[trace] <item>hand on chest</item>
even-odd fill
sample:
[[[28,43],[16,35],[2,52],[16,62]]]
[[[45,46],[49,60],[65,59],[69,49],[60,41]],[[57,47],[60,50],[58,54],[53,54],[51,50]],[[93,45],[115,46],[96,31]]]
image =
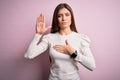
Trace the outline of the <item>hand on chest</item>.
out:
[[[67,52],[66,52],[65,48],[67,45],[69,45],[75,49],[78,49],[79,48],[79,42],[81,42],[75,38],[72,38],[72,37],[57,37],[57,38],[52,39],[52,42],[50,43],[51,45],[50,45],[50,54],[55,58],[56,57],[56,58],[62,58],[63,59],[64,58],[64,59],[69,59],[70,58],[70,55],[69,54],[66,54]],[[57,51],[56,49],[60,49]],[[67,40],[68,42],[65,41]],[[56,45],[58,45],[56,46]],[[56,47],[56,49],[55,48]],[[60,51],[59,51],[60,50]]]

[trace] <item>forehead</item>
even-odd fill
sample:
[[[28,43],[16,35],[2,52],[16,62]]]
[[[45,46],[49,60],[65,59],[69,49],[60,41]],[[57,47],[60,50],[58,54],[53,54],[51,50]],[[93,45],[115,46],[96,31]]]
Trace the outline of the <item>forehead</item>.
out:
[[[65,8],[63,8],[59,10],[58,13],[58,14],[69,13],[71,12],[67,9]]]

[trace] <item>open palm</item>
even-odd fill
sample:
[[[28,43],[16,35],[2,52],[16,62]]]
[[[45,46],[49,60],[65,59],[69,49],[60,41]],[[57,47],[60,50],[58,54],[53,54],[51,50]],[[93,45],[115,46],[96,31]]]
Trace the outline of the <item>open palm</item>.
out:
[[[45,16],[43,14],[39,14],[41,15],[37,18],[36,25],[36,33],[41,34],[42,34],[47,31],[50,27],[49,25],[49,27],[45,27]]]

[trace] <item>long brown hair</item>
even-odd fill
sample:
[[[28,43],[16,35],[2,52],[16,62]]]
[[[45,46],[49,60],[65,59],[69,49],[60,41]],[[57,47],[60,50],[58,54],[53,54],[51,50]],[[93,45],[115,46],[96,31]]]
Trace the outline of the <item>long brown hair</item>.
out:
[[[77,32],[76,26],[75,23],[72,9],[68,4],[64,3],[60,3],[55,9],[54,11],[52,23],[51,33],[55,33],[60,31],[60,28],[58,22],[58,13],[60,9],[65,8],[70,11],[71,15],[71,22],[70,29],[75,32]]]

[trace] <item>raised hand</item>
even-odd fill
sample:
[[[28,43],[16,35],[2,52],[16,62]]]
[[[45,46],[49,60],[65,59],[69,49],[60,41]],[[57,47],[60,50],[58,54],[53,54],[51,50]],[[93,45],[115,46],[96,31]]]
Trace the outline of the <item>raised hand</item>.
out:
[[[39,17],[37,18],[36,25],[36,33],[38,34],[42,34],[48,30],[49,28],[50,30],[50,26],[46,27],[45,24],[45,18],[44,14],[41,13]]]

